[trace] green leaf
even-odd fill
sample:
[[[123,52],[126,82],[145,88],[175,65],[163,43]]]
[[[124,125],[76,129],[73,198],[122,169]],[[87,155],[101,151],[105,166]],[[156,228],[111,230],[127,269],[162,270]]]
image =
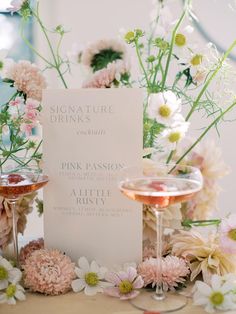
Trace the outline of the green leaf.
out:
[[[93,70],[93,72],[95,72],[102,69],[107,67],[108,64],[114,61],[123,59],[122,58],[123,52],[117,51],[112,50],[114,49],[106,49],[99,51],[99,53],[95,54],[91,62],[91,66]]]

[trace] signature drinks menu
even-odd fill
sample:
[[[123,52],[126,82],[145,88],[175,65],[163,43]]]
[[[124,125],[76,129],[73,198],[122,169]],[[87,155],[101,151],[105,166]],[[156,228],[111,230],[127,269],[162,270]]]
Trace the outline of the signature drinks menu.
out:
[[[94,259],[104,265],[121,264],[125,262],[141,260],[142,230],[142,214],[141,205],[126,198],[118,189],[117,173],[124,167],[141,162],[142,154],[142,91],[138,89],[83,89],[81,90],[45,90],[43,97],[43,151],[45,170],[49,169],[50,182],[44,190],[44,229],[46,246],[50,248],[57,248],[69,255],[75,261],[82,256],[86,256],[90,261]]]

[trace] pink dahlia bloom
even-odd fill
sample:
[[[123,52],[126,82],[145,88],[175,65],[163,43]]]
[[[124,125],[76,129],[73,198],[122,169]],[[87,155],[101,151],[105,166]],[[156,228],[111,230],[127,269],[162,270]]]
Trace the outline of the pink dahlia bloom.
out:
[[[220,227],[220,246],[223,252],[231,254],[235,254],[236,252],[236,214],[232,214],[227,218],[222,220]]]
[[[37,250],[45,248],[44,247],[44,242],[43,238],[38,238],[40,239],[31,241],[26,245],[22,248],[21,248],[19,257],[20,265],[23,267],[26,261],[33,252]]]
[[[82,87],[85,88],[111,88],[115,80],[119,80],[121,75],[129,72],[129,65],[127,62],[120,60],[107,64],[109,65],[105,68],[95,72],[90,79],[85,82],[84,83]]]
[[[128,267],[126,271],[121,271],[117,273],[113,272],[107,273],[105,277],[105,279],[113,285],[114,286],[110,287],[104,289],[104,293],[111,296],[120,298],[122,300],[132,299],[132,298],[136,297],[139,293],[138,289],[142,288],[144,283],[142,277],[137,274],[137,270],[133,267]]]
[[[57,295],[65,293],[71,289],[71,285],[72,281],[75,277],[75,267],[74,263],[72,263],[70,258],[57,250],[40,249],[33,252],[26,260],[24,266],[24,280],[25,286],[31,290],[31,291],[38,292],[49,295]]]
[[[167,257],[163,258],[162,263],[162,274],[163,288],[165,291],[170,290],[174,290],[179,284],[184,282],[186,277],[189,273],[189,269],[186,263],[183,259],[173,256],[168,255]],[[151,284],[153,288],[158,281],[159,277],[159,272],[156,259],[151,258],[141,263],[138,267],[138,272],[144,280],[144,286]]]
[[[42,97],[42,90],[46,88],[46,82],[44,77],[41,73],[39,68],[34,64],[33,64],[28,61],[22,60],[17,63],[13,63],[11,66],[9,66],[6,72],[5,77],[14,81],[14,86],[17,90],[22,92],[29,98],[31,98],[35,100],[41,101]]]

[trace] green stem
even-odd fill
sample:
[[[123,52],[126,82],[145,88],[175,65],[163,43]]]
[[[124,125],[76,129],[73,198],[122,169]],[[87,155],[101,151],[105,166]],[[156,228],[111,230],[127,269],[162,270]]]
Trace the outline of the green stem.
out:
[[[53,67],[55,66],[51,63],[43,56],[37,51],[29,41],[24,35],[24,30],[23,32],[25,22],[24,21],[22,18],[20,30],[21,37],[27,46],[40,58],[51,67]]]
[[[166,163],[169,164],[175,152],[175,150],[171,150],[171,151],[167,159]]]
[[[39,24],[42,30],[49,47],[52,57],[54,61],[54,67],[58,73],[60,78],[61,78],[63,84],[66,89],[68,88],[68,87],[64,79],[63,75],[60,70],[60,67],[57,62],[57,59],[52,46],[46,30],[39,16],[38,9],[39,4],[37,4],[37,9],[36,14],[33,10],[33,16],[35,17]]]
[[[146,82],[149,89],[149,82],[147,73],[143,64],[139,49],[138,45],[138,41],[136,38],[135,42],[135,46],[136,52],[140,66],[142,70],[145,77]]]
[[[236,45],[236,39],[231,45],[227,51],[225,53],[220,61],[218,65],[214,71],[209,77],[203,87],[193,104],[193,105],[186,118],[186,121],[188,121],[198,105],[200,100],[204,93],[207,89],[210,84],[219,71],[221,69],[222,65],[230,53],[234,48]]]
[[[177,31],[183,20],[185,16],[187,11],[188,5],[190,1],[188,0],[188,3],[180,18],[177,23],[172,33],[172,36],[169,51],[168,55],[165,69],[164,74],[164,76],[162,82],[162,92],[164,89],[165,85],[169,69],[171,59],[172,55],[173,48],[176,35]]]
[[[199,137],[189,148],[181,157],[177,160],[176,165],[180,163],[191,150],[197,145],[208,132],[214,125],[218,123],[223,116],[227,113],[236,105],[236,101],[235,101],[214,120],[205,130]],[[174,167],[169,171],[171,172],[175,167]]]
[[[207,226],[214,225],[218,226],[221,222],[221,220],[219,219],[202,220],[195,220],[187,219],[185,220],[180,224],[184,227],[191,228],[193,226]]]

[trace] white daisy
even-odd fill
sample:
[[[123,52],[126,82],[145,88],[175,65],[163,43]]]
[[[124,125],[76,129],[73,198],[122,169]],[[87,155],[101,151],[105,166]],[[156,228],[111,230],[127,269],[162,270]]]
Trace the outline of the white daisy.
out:
[[[103,289],[110,286],[110,284],[104,281],[105,275],[107,271],[108,270],[104,267],[99,267],[97,263],[94,261],[92,261],[91,266],[88,261],[85,257],[81,257],[78,261],[79,268],[77,267],[75,268],[75,272],[77,276],[79,279],[73,280],[72,283],[72,288],[74,292],[78,292],[83,290],[84,289],[85,294],[91,296],[95,295],[98,292],[103,292]]]
[[[154,94],[150,94],[148,102],[148,109],[147,109],[149,117],[158,120],[156,121],[165,125],[169,125],[173,123],[173,120],[176,113],[180,112],[181,108],[181,100],[177,98],[175,94],[171,91],[167,91],[165,92],[161,92]]]
[[[6,78],[6,73],[9,67],[10,66],[15,62],[12,59],[6,58],[8,52],[9,51],[5,49],[1,49],[0,52],[0,76],[2,79]]]
[[[236,309],[236,304],[233,299],[233,291],[236,287],[235,283],[230,280],[223,280],[223,277],[217,275],[213,275],[211,279],[211,286],[201,281],[196,281],[194,288],[195,292],[193,297],[194,305],[201,305],[205,306],[205,310],[210,313],[214,313],[215,309],[224,311],[229,310]]]
[[[6,289],[4,293],[0,294],[0,304],[3,303],[11,304],[12,305],[16,304],[16,300],[18,300],[22,301],[26,299],[24,292],[25,292],[24,288],[20,285],[11,283]]]
[[[13,267],[6,259],[1,256],[0,257],[0,290],[5,289],[8,287],[8,283],[12,283],[17,282],[21,279],[22,274],[20,270],[16,268]]]
[[[184,28],[184,29],[180,31],[176,34],[174,42],[175,46],[174,46],[176,51],[179,51],[191,46],[192,46],[190,35],[191,34],[192,34],[194,30],[192,26],[188,25]]]
[[[178,116],[174,123],[173,123],[171,127],[164,129],[164,131],[160,134],[161,138],[160,142],[161,141],[164,147],[168,147],[169,149],[174,150],[175,149],[177,144],[184,138],[189,128],[190,124],[189,122],[185,122],[184,117],[183,119],[182,115],[178,114]]]

